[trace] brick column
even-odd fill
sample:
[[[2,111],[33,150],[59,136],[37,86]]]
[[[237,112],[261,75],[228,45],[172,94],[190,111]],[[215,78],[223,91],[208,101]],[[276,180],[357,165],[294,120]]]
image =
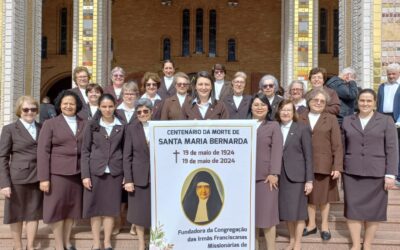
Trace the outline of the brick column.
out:
[[[73,60],[72,69],[78,66],[87,66],[92,75],[92,81],[100,84],[104,86],[109,82],[109,78],[108,74],[110,70],[111,40],[111,7],[112,1],[106,0],[94,0],[88,3],[82,0],[74,0],[73,27]]]
[[[40,95],[41,45],[41,24],[42,4],[42,0],[4,0],[0,2],[0,66],[0,127],[15,120],[14,109],[15,101],[22,95],[31,95],[39,101]]]
[[[282,3],[282,30],[283,34],[281,47],[282,47],[281,53],[282,57],[281,64],[281,79],[285,88],[292,80],[302,80],[306,82],[308,73],[311,68],[318,65],[318,0],[310,0],[306,1],[298,0],[284,0]]]

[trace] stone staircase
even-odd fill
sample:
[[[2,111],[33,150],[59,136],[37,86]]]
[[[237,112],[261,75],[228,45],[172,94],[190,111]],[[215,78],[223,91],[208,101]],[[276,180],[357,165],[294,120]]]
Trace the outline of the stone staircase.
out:
[[[328,242],[323,242],[319,236],[319,233],[305,237],[303,239],[302,249],[306,250],[311,249],[337,250],[350,249],[351,244],[349,233],[347,229],[346,221],[343,215],[343,201],[331,204],[331,211],[329,220],[332,237]],[[380,224],[374,243],[373,249],[380,250],[400,250],[400,190],[391,190],[389,194],[388,217],[388,221]],[[90,230],[90,225],[88,221],[79,221],[73,229],[73,242],[78,250],[87,250],[91,249],[92,243],[92,236]],[[113,245],[115,250],[132,250],[137,249],[137,238],[129,234],[129,225],[126,225],[118,236],[113,237]],[[3,220],[4,198],[0,197],[0,250],[13,250],[13,245],[8,225],[3,225]],[[36,243],[37,248],[45,250],[54,249],[53,236],[50,229],[47,225],[40,223]],[[288,235],[285,224],[281,223],[278,227],[277,244],[277,249],[284,249],[288,243]],[[265,243],[261,236],[260,246],[260,250],[266,250]],[[320,225],[319,221],[316,225]]]

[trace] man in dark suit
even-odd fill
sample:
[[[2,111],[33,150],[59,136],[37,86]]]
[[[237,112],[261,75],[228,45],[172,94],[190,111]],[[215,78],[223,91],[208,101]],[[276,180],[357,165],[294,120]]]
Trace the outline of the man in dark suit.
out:
[[[54,105],[53,106],[50,102],[50,98],[46,96],[42,99],[42,103],[40,105],[39,112],[40,112],[39,116],[39,120],[41,124],[46,120],[54,117],[57,115],[56,112]]]
[[[399,79],[400,75],[400,65],[396,63],[387,65],[387,82],[380,85],[378,91],[378,99],[377,108],[378,112],[391,116],[396,124],[398,137],[398,141],[400,142],[400,89],[399,85],[400,81]],[[400,174],[398,174],[396,181],[396,186],[400,189]],[[400,173],[400,164],[399,162],[398,171]]]
[[[349,67],[343,69],[338,76],[334,76],[326,82],[326,86],[336,91],[340,101],[340,110],[337,116],[339,124],[341,125],[344,117],[350,115],[354,114],[355,110],[355,106],[358,93],[357,83],[355,82],[356,76],[354,69]]]
[[[283,99],[284,98],[276,94],[279,89],[279,85],[278,81],[274,76],[270,75],[264,75],[261,79],[259,83],[259,88],[267,97],[270,103],[272,109],[269,116],[270,120],[275,120],[275,115],[278,108],[279,104]]]

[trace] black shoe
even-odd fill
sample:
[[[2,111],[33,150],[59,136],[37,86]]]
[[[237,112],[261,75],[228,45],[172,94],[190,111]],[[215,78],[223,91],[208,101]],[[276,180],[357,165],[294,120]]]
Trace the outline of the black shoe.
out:
[[[64,250],[78,250],[73,246],[71,244],[71,246],[67,248],[68,247],[64,247]]]
[[[330,231],[321,231],[321,236],[322,240],[326,241],[331,239],[331,235]]]
[[[316,234],[317,232],[317,227],[315,227],[315,228],[309,231],[308,230],[307,228],[304,228],[303,232],[303,236],[307,236],[311,234]]]
[[[113,248],[111,247],[107,248],[103,249],[105,250],[113,250]]]

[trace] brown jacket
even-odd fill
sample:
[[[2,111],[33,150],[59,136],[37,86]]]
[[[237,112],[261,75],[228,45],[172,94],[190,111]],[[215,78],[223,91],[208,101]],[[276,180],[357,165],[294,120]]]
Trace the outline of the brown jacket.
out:
[[[112,130],[109,137],[104,127],[100,126],[98,120],[93,120],[86,126],[83,138],[81,154],[81,178],[91,178],[92,175],[102,176],[107,166],[109,167],[111,176],[123,175],[122,158],[122,152],[124,136],[124,125],[115,125]]]
[[[94,117],[95,113],[92,113],[91,108],[90,110],[90,105],[88,104],[83,104],[82,108],[79,113],[78,111],[77,117],[78,115],[81,119],[86,120],[90,120]]]
[[[228,96],[231,95],[233,95],[233,91],[231,81],[224,80],[224,83],[221,90],[220,94],[218,98],[218,100],[222,101],[224,99]]]
[[[341,133],[339,125],[337,119],[334,115],[324,112],[320,116],[312,132],[313,160],[314,173],[330,175],[332,171],[343,171],[343,147],[341,139]],[[299,116],[299,121],[304,123],[310,125],[308,117],[308,111]]]
[[[83,106],[82,109],[88,107],[84,104],[87,104],[79,88],[80,87],[75,87],[71,89],[70,90],[78,95],[81,101]]]
[[[19,119],[14,123],[10,124],[3,127],[0,140],[0,188],[10,187],[11,183],[16,184],[25,184],[37,182],[37,142],[32,137]],[[38,139],[41,126],[39,123],[35,123]]]
[[[183,112],[185,119],[190,120],[203,120],[224,119],[229,119],[229,114],[224,105],[223,102],[217,101],[214,102],[214,103],[210,105],[206,113],[204,119],[202,116],[198,107],[196,103],[189,102],[185,104],[182,108],[183,108]]]
[[[162,98],[160,99],[164,100],[170,97],[175,95],[176,93],[176,89],[174,85],[172,83],[169,89],[167,90],[164,79],[164,77],[160,77],[160,86],[157,91],[157,94]]]
[[[312,181],[314,178],[312,163],[313,160],[312,155],[312,145],[311,132],[310,127],[306,125],[301,123],[293,122],[290,128],[286,139],[284,144],[283,153],[283,168],[286,174],[291,181],[296,182],[301,182]]]
[[[345,117],[342,124],[342,129],[344,137],[344,147],[345,151],[344,164],[344,169],[345,173],[353,175],[375,177],[382,177],[386,174],[397,175],[398,170],[397,168],[399,159],[397,133],[392,117],[375,112],[363,130],[359,119],[357,115],[353,115]]]
[[[149,184],[150,180],[150,153],[149,149],[145,135],[142,123],[136,119],[134,122],[130,124],[125,126],[125,138],[123,156],[123,167],[124,173],[125,183],[133,183],[137,186],[145,187]]]
[[[271,104],[270,102],[271,108],[270,119],[272,120],[276,120],[275,116],[278,109],[279,104],[283,101],[283,97],[279,96],[280,95],[275,95],[273,100]]]
[[[161,120],[185,120],[184,114],[183,113],[182,108],[180,105],[179,100],[177,95],[173,95],[165,100],[162,108],[161,115]],[[191,97],[187,95],[184,101],[183,105],[190,102],[191,101]]]
[[[135,119],[137,117],[136,112],[132,113],[134,114],[132,115],[130,120],[128,121],[124,111],[123,109],[117,109],[116,111],[118,118],[119,120],[120,118],[121,123],[125,125],[128,124],[132,123]]]
[[[85,121],[77,116],[77,131],[75,136],[73,133],[62,114],[50,120],[46,120],[43,126],[39,137],[37,154],[38,176],[39,181],[45,181],[50,180],[50,174],[63,175],[74,175],[80,173],[80,165],[81,143],[82,143]]]
[[[164,100],[155,100],[154,105],[152,109],[152,115],[151,119],[154,120],[160,120],[162,111],[162,108],[164,104]],[[136,118],[136,113],[134,115]]]
[[[262,181],[266,179],[268,175],[278,175],[281,173],[281,169],[283,150],[283,137],[278,123],[274,121],[265,121],[257,128],[257,136],[256,159],[256,181]]]
[[[233,98],[233,95],[228,95],[223,101],[227,110],[229,114],[229,119],[248,119],[250,115],[252,98],[250,95],[243,95],[242,101],[240,102],[239,107],[236,107],[236,105]]]
[[[110,94],[115,98],[116,102],[116,106],[120,105],[123,101],[122,96],[122,91],[119,97],[118,99],[113,86],[112,83],[108,85],[103,88],[104,94],[106,93]]]

